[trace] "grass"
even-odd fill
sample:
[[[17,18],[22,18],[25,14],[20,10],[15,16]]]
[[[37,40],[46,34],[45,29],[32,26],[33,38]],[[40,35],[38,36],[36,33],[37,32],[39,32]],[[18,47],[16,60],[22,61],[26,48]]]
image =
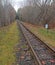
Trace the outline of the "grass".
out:
[[[45,28],[32,25],[33,24],[24,23],[24,25],[28,28],[37,36],[43,41],[49,45],[55,48],[55,29],[54,31],[52,30],[46,30]]]
[[[42,36],[44,41],[45,41],[50,45],[54,47],[55,47],[55,31],[43,29],[43,27],[41,30],[41,28],[37,31],[40,33],[38,34]]]
[[[18,38],[19,34],[19,30],[17,28],[16,22],[15,22],[10,25],[6,27],[2,28],[0,28],[0,65],[12,65],[15,61],[16,57],[15,59],[14,46],[18,43],[19,39],[19,36]]]

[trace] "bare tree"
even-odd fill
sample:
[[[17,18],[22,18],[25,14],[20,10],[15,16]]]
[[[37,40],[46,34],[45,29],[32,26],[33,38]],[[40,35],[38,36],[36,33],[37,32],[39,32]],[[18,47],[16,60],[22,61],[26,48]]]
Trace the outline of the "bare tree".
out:
[[[14,22],[16,12],[15,11],[11,4],[10,5],[10,0],[0,0],[0,26],[2,26],[9,25],[13,20]]]
[[[38,25],[41,25],[44,26],[46,23],[50,24],[50,22],[53,22],[54,19],[55,17],[55,0],[52,1],[52,0],[26,0],[26,5],[22,8],[19,11],[19,16],[21,16],[21,18],[24,21],[30,22],[34,24],[38,24]],[[19,18],[20,18],[20,17]]]

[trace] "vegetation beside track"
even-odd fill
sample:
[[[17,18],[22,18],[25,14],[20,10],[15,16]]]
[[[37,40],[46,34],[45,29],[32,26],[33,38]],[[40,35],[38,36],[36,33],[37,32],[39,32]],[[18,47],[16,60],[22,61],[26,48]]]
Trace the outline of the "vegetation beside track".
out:
[[[49,43],[47,44],[55,48],[55,29],[54,31],[52,30],[46,30],[45,28],[36,26],[28,23],[24,23],[25,26],[29,29],[37,36],[46,43]]]
[[[3,28],[0,28],[0,65],[11,65],[15,62],[16,56],[15,58],[14,47],[18,42],[20,38],[19,37],[19,30],[17,28],[16,22],[15,22],[10,25]]]

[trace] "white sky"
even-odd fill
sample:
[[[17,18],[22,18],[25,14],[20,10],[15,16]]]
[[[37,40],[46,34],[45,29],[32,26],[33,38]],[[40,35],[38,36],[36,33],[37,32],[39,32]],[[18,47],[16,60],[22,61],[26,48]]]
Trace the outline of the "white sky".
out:
[[[23,5],[23,1],[25,0],[12,0],[12,4],[16,11],[19,9],[17,8],[19,8]]]
[[[17,9],[23,6],[23,2],[26,0],[11,0],[12,4],[16,11],[19,10]],[[52,2],[53,0],[50,1]]]

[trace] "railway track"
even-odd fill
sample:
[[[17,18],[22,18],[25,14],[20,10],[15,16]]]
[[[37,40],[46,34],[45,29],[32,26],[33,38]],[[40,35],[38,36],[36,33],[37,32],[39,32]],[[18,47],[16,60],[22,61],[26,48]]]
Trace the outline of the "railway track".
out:
[[[49,47],[45,44],[33,34],[22,24],[20,22],[19,25],[24,35],[24,36],[26,39],[28,43],[28,47],[29,46],[34,59],[35,59],[35,61],[36,65],[55,65],[55,51],[54,51]]]

